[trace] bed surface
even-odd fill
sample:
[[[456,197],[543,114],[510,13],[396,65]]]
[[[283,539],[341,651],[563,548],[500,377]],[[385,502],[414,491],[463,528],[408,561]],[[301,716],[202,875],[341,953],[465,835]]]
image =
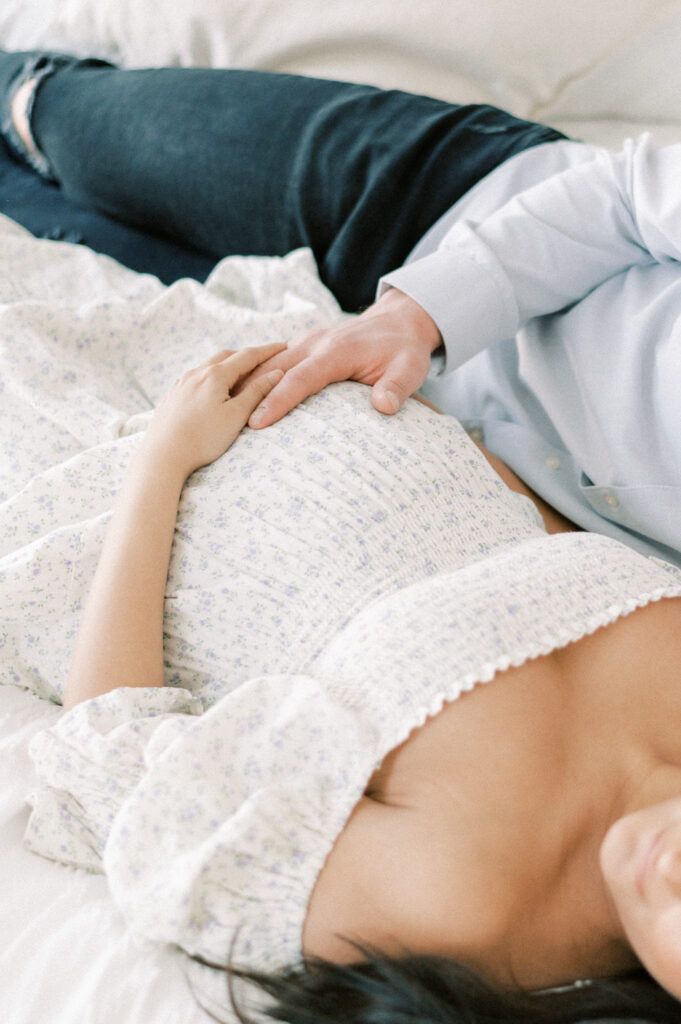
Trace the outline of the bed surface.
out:
[[[151,947],[141,949],[133,943],[108,895],[104,877],[68,869],[25,852],[21,842],[28,818],[26,795],[33,785],[32,768],[27,752],[28,741],[35,732],[53,722],[59,709],[15,687],[0,687],[0,772],[4,781],[0,799],[0,865],[5,881],[0,909],[0,1018],[8,1024],[41,1024],[46,1021],[72,1024],[147,1024],[157,1020],[169,1024],[198,1024],[208,1019],[192,999],[178,953]]]

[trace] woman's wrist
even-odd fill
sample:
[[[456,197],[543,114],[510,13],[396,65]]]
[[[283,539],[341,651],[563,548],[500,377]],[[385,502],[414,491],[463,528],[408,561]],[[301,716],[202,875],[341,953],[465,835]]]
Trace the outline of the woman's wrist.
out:
[[[178,498],[187,478],[193,470],[188,465],[187,460],[183,458],[181,447],[169,440],[165,442],[160,439],[145,436],[140,446],[131,459],[124,482],[134,481],[142,485],[150,481],[155,481],[156,485],[162,485],[170,491],[177,491]]]

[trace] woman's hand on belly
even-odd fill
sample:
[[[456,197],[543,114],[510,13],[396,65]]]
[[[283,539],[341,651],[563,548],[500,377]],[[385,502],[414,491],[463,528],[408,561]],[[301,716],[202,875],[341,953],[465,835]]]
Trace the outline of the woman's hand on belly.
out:
[[[171,460],[186,478],[195,470],[216,460],[228,449],[246,424],[253,410],[283,376],[283,371],[274,369],[245,383],[247,377],[259,366],[281,352],[286,346],[280,342],[233,352],[224,349],[183,375],[163,398],[156,409],[145,434],[144,447],[153,459],[155,455],[164,461]]]

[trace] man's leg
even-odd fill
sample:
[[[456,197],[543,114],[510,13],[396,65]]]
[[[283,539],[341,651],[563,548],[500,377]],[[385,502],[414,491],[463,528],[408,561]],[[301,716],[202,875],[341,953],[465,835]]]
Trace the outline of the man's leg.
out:
[[[127,223],[164,235],[216,258],[233,253],[280,255],[300,246],[312,247],[322,278],[346,309],[355,310],[372,302],[377,277],[401,264],[421,236],[465,191],[506,158],[527,147],[562,136],[487,106],[458,106],[401,92],[289,75],[222,69],[160,69],[123,71],[91,62],[69,62],[44,75],[31,99],[29,115],[22,122],[20,98],[2,61],[17,61],[17,56],[0,57],[0,95],[5,80],[5,106],[15,110],[14,129],[37,148],[36,169],[59,182],[65,192]]]

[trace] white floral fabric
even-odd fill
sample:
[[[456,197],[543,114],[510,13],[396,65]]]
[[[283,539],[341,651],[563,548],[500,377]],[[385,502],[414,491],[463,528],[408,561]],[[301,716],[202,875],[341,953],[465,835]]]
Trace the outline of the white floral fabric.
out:
[[[223,458],[191,476],[181,498],[166,592],[164,628],[165,688],[126,687],[79,705],[32,741],[38,780],[26,842],[36,852],[64,863],[106,873],[112,896],[135,933],[217,961],[271,968],[297,959],[308,898],[329,851],[384,755],[449,701],[511,666],[569,643],[651,600],[681,594],[681,574],[595,534],[548,536],[531,501],[509,491],[456,422],[410,400],[396,417],[383,417],[371,407],[365,386],[347,383],[332,385],[262,432],[244,431]],[[215,350],[289,337],[340,315],[304,251],[280,260],[224,260],[204,286],[184,281],[168,288],[79,248],[36,241],[0,218],[0,362],[3,453],[0,468],[0,679],[58,702],[82,608],[123,471],[158,398],[180,373]]]

